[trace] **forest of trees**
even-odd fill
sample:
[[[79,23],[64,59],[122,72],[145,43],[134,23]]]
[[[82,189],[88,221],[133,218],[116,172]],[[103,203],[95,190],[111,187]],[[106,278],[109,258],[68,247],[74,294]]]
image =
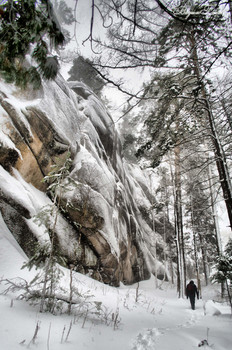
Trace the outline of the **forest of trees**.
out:
[[[209,283],[211,267],[215,261],[216,256],[222,253],[217,217],[217,203],[221,196],[224,200],[229,220],[230,227],[232,227],[231,147],[231,120],[229,99],[231,86],[230,64],[232,39],[231,32],[231,2],[211,1],[179,1],[175,2],[155,1],[115,1],[109,2],[101,0],[104,23],[108,23],[112,18],[112,23],[104,40],[91,37],[91,42],[94,51],[103,52],[95,58],[95,67],[107,81],[128,95],[128,110],[124,111],[122,126],[124,140],[125,156],[135,162],[134,153],[142,165],[150,166],[159,169],[162,165],[168,172],[172,187],[172,200],[177,258],[177,281],[179,296],[184,295],[188,272],[189,242],[193,242],[191,252],[195,264],[196,274],[200,282],[200,273],[204,273],[205,283]],[[147,70],[150,77],[138,91],[129,91],[125,83],[112,78],[111,72],[134,69]],[[170,194],[164,199],[164,203],[170,198]],[[135,137],[136,125],[138,131]]]
[[[176,1],[160,0],[91,0],[92,14],[89,19],[90,31],[87,40],[91,46],[93,53],[91,60],[77,55],[70,73],[72,79],[80,79],[96,88],[98,95],[107,84],[115,87],[128,97],[126,107],[122,113],[121,125],[125,157],[132,162],[139,162],[143,167],[154,168],[160,177],[160,183],[156,194],[162,206],[151,208],[152,213],[162,219],[165,239],[165,229],[167,222],[172,222],[174,227],[177,271],[177,286],[180,298],[184,295],[186,282],[193,268],[200,284],[200,274],[204,274],[206,285],[210,280],[210,269],[219,257],[223,256],[217,217],[217,203],[223,198],[229,221],[232,228],[232,194],[231,173],[232,127],[231,110],[232,81],[231,68],[232,46],[232,0],[180,0]],[[76,0],[74,12],[66,6],[64,1],[54,1],[54,9],[51,2],[44,0],[38,1],[26,0],[22,2],[10,0],[3,1],[0,7],[0,72],[7,82],[14,83],[25,87],[28,83],[38,87],[42,78],[54,79],[58,71],[58,54],[52,50],[70,39],[67,30],[63,30],[63,25],[75,22]],[[145,72],[147,77],[141,86],[130,88],[123,79],[124,71]],[[94,21],[99,14],[106,34],[99,36],[95,30]],[[30,65],[25,58],[29,53],[35,62]],[[228,247],[224,259],[230,258],[231,252]],[[231,272],[225,276],[226,281],[231,278]],[[196,266],[190,266],[190,261],[194,261]]]

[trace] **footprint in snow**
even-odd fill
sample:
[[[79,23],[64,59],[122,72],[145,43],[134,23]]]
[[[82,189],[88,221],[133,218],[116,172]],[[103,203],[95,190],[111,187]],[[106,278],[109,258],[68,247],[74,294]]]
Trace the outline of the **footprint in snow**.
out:
[[[144,332],[143,333],[139,333],[134,342],[133,346],[131,350],[153,350],[155,349],[156,339],[161,334],[158,329],[154,328],[150,329],[148,329]]]

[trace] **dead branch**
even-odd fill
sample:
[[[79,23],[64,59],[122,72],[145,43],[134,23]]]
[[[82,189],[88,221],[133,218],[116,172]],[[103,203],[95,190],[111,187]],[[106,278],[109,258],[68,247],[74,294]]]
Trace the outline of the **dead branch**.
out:
[[[0,283],[6,283],[4,284],[8,286],[7,287],[1,294],[6,295],[11,292],[24,291],[16,298],[19,299],[31,300],[34,299],[41,299],[43,296],[40,285],[38,282],[38,288],[40,289],[35,289],[35,285],[28,283],[25,279],[18,277],[19,278],[11,279],[2,279],[1,278]],[[53,293],[55,294],[51,296],[54,298],[58,301],[60,301],[64,302],[68,304],[77,305],[82,303],[83,301],[79,299],[74,300],[70,301],[70,298],[57,293]],[[50,299],[51,295],[46,293],[45,292],[44,298],[46,299]],[[17,280],[19,281],[17,284]]]

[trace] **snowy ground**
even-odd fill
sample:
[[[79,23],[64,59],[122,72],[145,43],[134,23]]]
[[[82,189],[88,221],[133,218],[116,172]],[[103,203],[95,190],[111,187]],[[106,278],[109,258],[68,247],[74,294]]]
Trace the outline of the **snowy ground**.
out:
[[[106,286],[82,275],[76,274],[79,289],[86,293],[90,291],[92,301],[101,302],[108,317],[98,322],[95,317],[88,317],[85,322],[83,317],[77,317],[65,315],[56,316],[44,313],[39,313],[38,309],[21,300],[17,300],[15,294],[0,295],[1,316],[0,321],[0,350],[14,350],[26,348],[41,350],[124,350],[176,350],[197,349],[200,342],[204,339],[208,340],[209,346],[203,346],[202,349],[228,350],[232,349],[232,320],[229,306],[211,301],[217,297],[217,287],[211,287],[203,290],[203,299],[197,302],[195,311],[190,310],[189,300],[178,299],[174,288],[166,284],[160,289],[155,289],[155,282],[153,278],[148,281],[141,282],[138,290],[136,285],[117,288]],[[28,279],[33,278],[33,273],[20,269],[26,258],[5,226],[0,214],[0,277],[11,278],[18,276]],[[35,343],[31,342],[36,328],[38,324],[39,329]],[[115,324],[111,319],[117,315],[120,322]],[[0,292],[6,288],[1,283]],[[68,286],[68,273],[65,278]],[[136,292],[138,292],[138,297],[136,302]]]

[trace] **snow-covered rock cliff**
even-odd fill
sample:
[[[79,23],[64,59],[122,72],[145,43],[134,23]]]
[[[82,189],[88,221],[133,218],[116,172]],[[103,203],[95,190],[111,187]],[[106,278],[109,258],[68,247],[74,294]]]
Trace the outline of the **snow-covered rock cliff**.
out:
[[[163,276],[165,268],[162,262],[162,255],[165,248],[161,233],[153,233],[149,211],[152,205],[145,193],[149,192],[144,176],[139,169],[128,165],[122,158],[120,141],[112,119],[101,102],[84,84],[72,81],[68,84],[60,77],[55,81],[44,84],[42,89],[36,92],[32,91],[21,92],[9,85],[0,84],[0,207],[4,221],[26,254],[31,257],[37,247],[36,242],[43,244],[50,241],[49,231],[55,230],[55,243],[60,253],[66,258],[67,264],[75,265],[76,270],[88,274],[101,281],[118,286],[120,282],[129,283],[148,278],[156,265],[159,274]],[[64,189],[56,192],[60,210],[56,221],[54,223],[53,204],[47,192],[47,184],[41,181],[51,170],[53,165],[64,162],[69,153],[72,160],[71,168],[66,179],[62,177],[60,187]],[[158,247],[158,261],[154,246]]]

